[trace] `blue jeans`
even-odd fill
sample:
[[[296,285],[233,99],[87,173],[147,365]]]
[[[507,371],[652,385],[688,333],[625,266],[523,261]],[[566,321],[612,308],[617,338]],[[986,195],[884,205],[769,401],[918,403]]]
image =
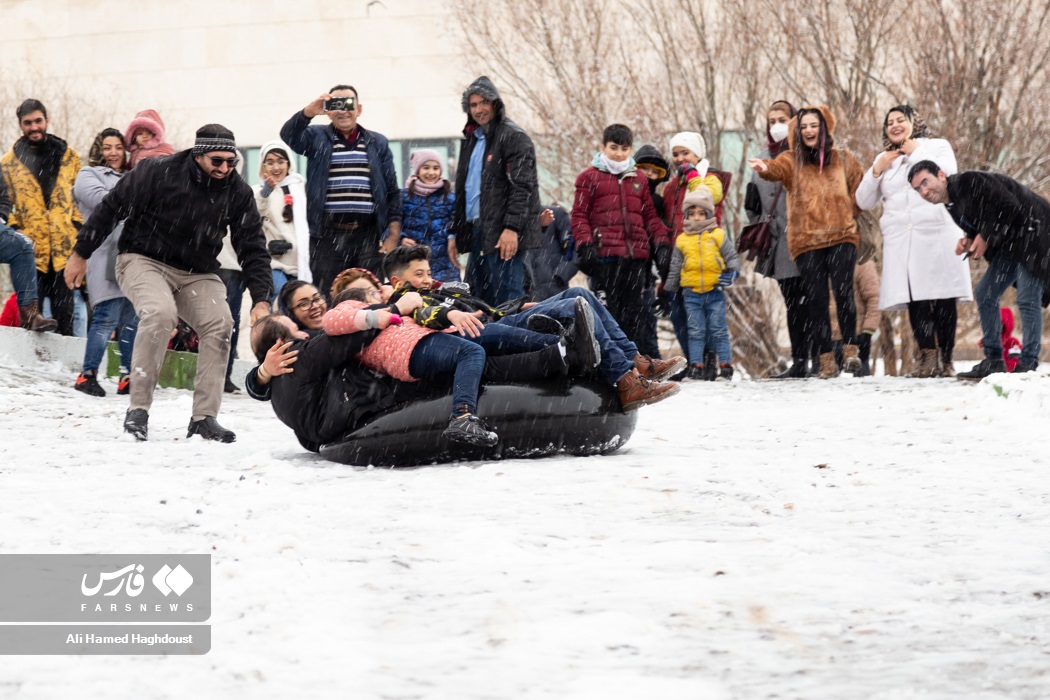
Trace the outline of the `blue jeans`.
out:
[[[457,335],[442,333],[432,333],[421,339],[415,347],[409,361],[409,372],[413,378],[424,379],[453,372],[452,413],[453,417],[462,412],[476,414],[478,391],[487,355],[480,345]]]
[[[592,292],[582,287],[570,287],[569,289],[541,302],[527,310],[501,319],[498,325],[511,325],[521,328],[527,327],[528,318],[534,314],[543,314],[561,321],[575,321],[575,298],[584,298],[592,308],[595,319],[595,336],[600,346],[601,356],[599,371],[609,384],[615,385],[617,381],[633,368],[633,359],[639,352],[636,345],[627,337],[611,314]]]
[[[1041,347],[1042,322],[1041,301],[1043,282],[1019,263],[1007,259],[1001,254],[989,260],[989,266],[984,276],[975,287],[975,294],[983,335],[983,347],[986,359],[1001,360],[1003,356],[1001,337],[1001,319],[998,300],[1010,285],[1017,283],[1017,300],[1022,326],[1022,346],[1021,361],[1037,363]]]
[[[560,340],[559,336],[543,334],[528,330],[523,327],[515,327],[508,324],[489,323],[484,326],[478,338],[459,336],[479,345],[485,350],[487,355],[504,355],[531,352],[539,350],[556,343]]]
[[[481,244],[470,254],[465,280],[471,287],[471,294],[495,306],[524,296],[524,250],[519,250],[515,256],[507,261],[501,260],[498,250],[485,255],[481,255]]]
[[[12,228],[5,226],[0,226],[0,263],[6,263],[10,265],[11,277],[17,299],[18,306],[25,306],[38,300],[37,278],[35,257],[33,244],[30,239]]]
[[[234,361],[237,355],[237,346],[239,335],[241,306],[243,301],[243,296],[246,286],[242,272],[234,270],[220,269],[218,274],[226,289],[226,298],[233,320],[233,325],[226,374],[226,380],[230,380]]]
[[[688,322],[688,340],[690,361],[695,364],[702,362],[706,341],[711,336],[713,345],[712,350],[716,353],[721,364],[731,364],[731,347],[727,325],[725,293],[721,286],[705,293],[698,293],[688,289],[681,290]]]
[[[108,342],[113,331],[117,329],[117,335],[120,358],[120,375],[124,376],[129,374],[133,347],[138,325],[138,318],[130,301],[125,296],[98,303],[94,308],[91,322],[87,337],[83,367],[83,371],[97,371],[104,356]]]
[[[87,305],[82,294],[80,289],[73,289],[73,301],[74,305],[73,312],[73,335],[76,337],[86,337],[88,330],[88,320]]]
[[[274,292],[272,297],[270,300],[271,305],[275,303],[280,292],[283,287],[289,280],[288,275],[283,271],[275,269],[271,269]],[[235,320],[239,315],[239,308],[238,312],[235,316]]]

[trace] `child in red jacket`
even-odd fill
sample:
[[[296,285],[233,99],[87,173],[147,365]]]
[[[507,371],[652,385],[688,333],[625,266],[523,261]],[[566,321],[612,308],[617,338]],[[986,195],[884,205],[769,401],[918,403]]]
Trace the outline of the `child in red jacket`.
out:
[[[643,293],[654,258],[661,277],[666,277],[671,257],[671,243],[668,230],[654,208],[646,175],[638,172],[631,154],[634,135],[626,125],[614,124],[604,129],[602,150],[595,156],[591,166],[578,175],[570,227],[577,247],[577,267],[591,278],[591,288],[599,298],[603,298],[609,311],[630,340],[636,344],[642,343],[645,328],[644,316],[648,311]]]

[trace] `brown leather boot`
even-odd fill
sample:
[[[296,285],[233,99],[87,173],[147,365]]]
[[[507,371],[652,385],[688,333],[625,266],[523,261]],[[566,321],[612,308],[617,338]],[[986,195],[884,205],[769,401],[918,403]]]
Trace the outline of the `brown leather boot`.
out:
[[[820,365],[820,370],[817,376],[822,379],[829,379],[839,376],[839,368],[834,356],[834,352],[821,353],[819,357]]]
[[[685,358],[678,356],[666,359],[652,358],[640,353],[633,358],[633,364],[641,376],[655,381],[662,381],[676,374],[684,368],[687,362]]]
[[[922,349],[919,364],[909,375],[914,378],[929,378],[941,376],[941,371],[939,359],[939,351],[935,348],[931,349]]]
[[[645,405],[653,404],[676,394],[680,391],[680,385],[672,382],[657,382],[641,376],[637,370],[632,370],[622,376],[615,386],[625,413],[633,411]]]
[[[34,301],[25,306],[19,307],[22,328],[33,331],[42,332],[57,330],[57,320],[43,316],[39,311],[38,304]]]
[[[859,356],[859,347],[854,344],[845,344],[843,347],[843,371],[854,374],[860,370],[862,365]]]

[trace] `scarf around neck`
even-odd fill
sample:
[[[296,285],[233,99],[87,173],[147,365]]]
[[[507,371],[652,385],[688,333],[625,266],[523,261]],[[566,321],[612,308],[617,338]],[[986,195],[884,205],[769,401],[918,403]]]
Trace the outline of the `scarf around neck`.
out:
[[[695,220],[685,219],[683,222],[683,231],[687,233],[699,234],[713,230],[717,227],[717,220],[713,216],[712,218],[701,220]]]
[[[433,193],[442,188],[444,184],[444,180],[440,178],[434,183],[428,184],[424,182],[413,174],[406,182],[406,190],[424,196],[428,196]]]

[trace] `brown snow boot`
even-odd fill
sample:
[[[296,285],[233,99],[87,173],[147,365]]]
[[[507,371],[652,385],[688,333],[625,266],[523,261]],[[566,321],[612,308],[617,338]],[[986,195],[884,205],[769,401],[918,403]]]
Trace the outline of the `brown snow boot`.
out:
[[[37,302],[35,301],[19,308],[22,328],[33,331],[42,332],[53,331],[57,329],[57,321],[51,318],[45,317],[40,313]]]
[[[930,349],[922,349],[919,364],[909,375],[914,378],[929,378],[941,376],[941,372],[939,360],[939,353],[937,349],[932,348]]]
[[[819,357],[820,365],[820,370],[817,376],[822,379],[830,379],[838,376],[839,372],[838,364],[835,359],[834,352],[821,353]]]
[[[633,369],[628,372],[616,383],[615,387],[624,412],[630,412],[643,406],[655,403],[674,395],[680,391],[680,385],[673,382],[660,382],[651,380],[641,376],[638,371]]]
[[[851,374],[855,374],[860,371],[862,364],[859,357],[859,347],[855,344],[844,344],[842,349],[843,367],[843,371],[847,372]]]
[[[634,366],[642,377],[658,381],[663,381],[685,368],[687,362],[684,357],[676,356],[668,359],[652,358],[640,353],[633,358]]]

